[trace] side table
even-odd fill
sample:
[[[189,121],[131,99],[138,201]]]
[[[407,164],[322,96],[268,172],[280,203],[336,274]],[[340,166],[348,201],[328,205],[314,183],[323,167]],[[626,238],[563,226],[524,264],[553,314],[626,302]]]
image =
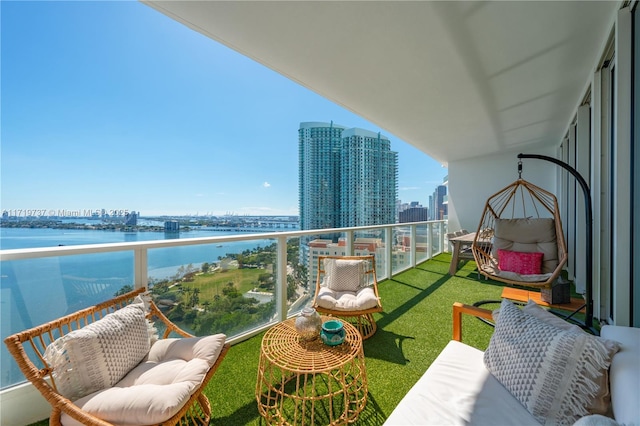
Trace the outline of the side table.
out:
[[[327,346],[318,338],[312,341],[302,341],[294,327],[295,317],[276,325],[267,331],[262,340],[256,388],[256,397],[259,411],[268,424],[291,425],[314,425],[318,424],[337,425],[352,423],[364,408],[367,400],[367,382],[364,356],[361,336],[357,329],[343,320],[346,337],[342,344],[335,346]],[[323,316],[321,320],[326,321],[331,318]]]

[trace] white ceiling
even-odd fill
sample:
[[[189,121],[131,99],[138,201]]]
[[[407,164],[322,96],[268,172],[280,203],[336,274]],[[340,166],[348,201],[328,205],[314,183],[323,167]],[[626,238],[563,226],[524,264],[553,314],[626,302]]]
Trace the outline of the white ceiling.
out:
[[[619,1],[498,1],[494,2],[428,1],[143,1],[148,5],[223,44],[255,60],[348,109],[416,147],[442,163],[509,150],[522,150],[531,144],[556,145],[564,134],[577,106],[587,90],[587,83],[608,37],[616,11],[620,6]]]

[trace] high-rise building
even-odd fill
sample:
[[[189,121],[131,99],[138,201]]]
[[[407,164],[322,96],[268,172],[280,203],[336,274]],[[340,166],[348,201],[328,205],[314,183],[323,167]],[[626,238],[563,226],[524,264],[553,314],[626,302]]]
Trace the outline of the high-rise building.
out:
[[[397,152],[391,151],[389,139],[379,133],[357,128],[348,129],[335,123],[302,122],[299,131],[299,188],[300,226],[301,230],[320,229],[395,223],[397,190]]]
[[[438,185],[433,195],[433,202],[434,206],[433,215],[433,220],[443,220],[448,214],[448,206],[445,202],[445,197],[447,194],[447,186],[443,185]]]
[[[352,128],[343,131],[340,152],[340,183],[339,187],[340,197],[340,227],[364,226],[394,223],[396,218],[397,176],[397,152],[391,151],[389,139],[379,133],[375,133],[364,129]]]
[[[423,207],[411,207],[399,213],[399,223],[403,223],[423,221],[428,221],[428,209]]]
[[[340,175],[340,154],[341,136],[345,127],[331,123],[309,122],[300,123],[299,134],[299,202],[300,230],[315,229],[322,229],[339,227]]]

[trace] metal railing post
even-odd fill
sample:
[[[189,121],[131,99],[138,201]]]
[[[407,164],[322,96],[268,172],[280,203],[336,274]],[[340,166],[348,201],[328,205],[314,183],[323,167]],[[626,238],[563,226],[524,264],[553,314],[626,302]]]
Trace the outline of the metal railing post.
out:
[[[134,289],[136,289],[148,286],[148,271],[147,248],[135,248],[134,251],[134,284],[133,282]]]
[[[415,268],[416,264],[416,260],[417,254],[416,250],[417,244],[416,246],[417,229],[416,231],[417,225],[414,224],[410,226],[410,266]]]
[[[345,251],[346,255],[350,255],[348,256],[354,255],[354,249],[353,245],[354,239],[354,232],[351,230],[347,230],[345,233]]]
[[[278,290],[276,293],[277,315],[280,321],[286,320],[287,316],[287,240],[287,236],[277,238],[277,280],[276,287]]]
[[[432,236],[433,230],[433,224],[434,223],[431,222],[427,223],[427,259],[431,259],[433,256],[433,247],[432,249],[433,241],[433,234]]]
[[[392,252],[393,247],[392,234],[392,229],[393,228],[389,227],[384,228],[385,238],[385,262],[387,266],[387,271],[386,278],[391,279],[393,275]]]

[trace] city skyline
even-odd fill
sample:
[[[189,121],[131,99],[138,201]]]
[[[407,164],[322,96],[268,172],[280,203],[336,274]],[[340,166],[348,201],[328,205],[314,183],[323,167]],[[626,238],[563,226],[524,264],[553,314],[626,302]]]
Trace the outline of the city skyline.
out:
[[[366,120],[138,2],[1,2],[2,54],[2,105],[1,210],[93,210],[101,208],[139,211],[142,216],[167,215],[298,215],[297,131],[300,121],[332,121],[351,127],[380,132],[389,139],[393,150],[398,152],[398,197],[404,201],[418,201],[425,206],[429,196],[447,173],[435,160]]]

